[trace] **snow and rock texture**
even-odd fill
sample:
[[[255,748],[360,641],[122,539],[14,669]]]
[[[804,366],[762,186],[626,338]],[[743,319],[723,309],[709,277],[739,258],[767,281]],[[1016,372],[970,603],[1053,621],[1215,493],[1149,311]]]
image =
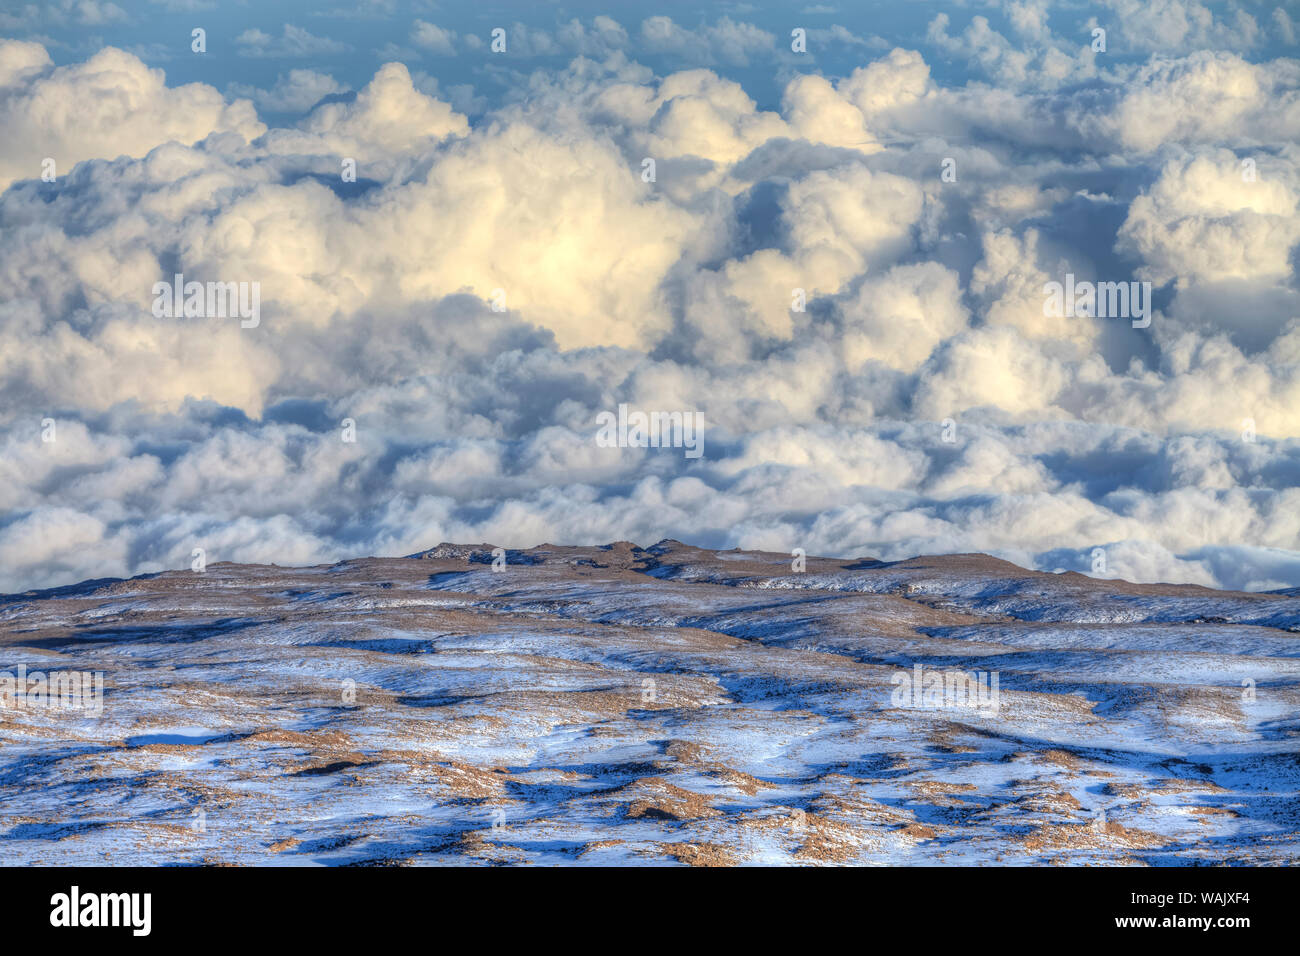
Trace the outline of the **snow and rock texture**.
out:
[[[705,551],[667,540],[646,550],[627,543],[508,552],[504,570],[494,570],[491,546],[444,545],[418,555],[298,569],[227,564],[0,598],[0,669],[103,671],[103,716],[24,705],[0,709],[0,840],[6,863],[452,864],[457,863],[608,864],[1280,864],[1300,857],[1300,599],[1287,593],[1249,594],[1038,573],[978,554],[899,561],[810,559],[798,574],[787,555]],[[999,710],[894,707],[892,676],[913,667],[999,674]]]

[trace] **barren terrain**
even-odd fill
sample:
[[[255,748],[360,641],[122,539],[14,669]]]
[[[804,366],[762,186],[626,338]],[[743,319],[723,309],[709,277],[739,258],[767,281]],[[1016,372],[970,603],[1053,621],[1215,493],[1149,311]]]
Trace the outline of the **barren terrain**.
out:
[[[228,565],[0,597],[0,670],[103,672],[103,715],[11,702],[0,713],[0,839],[4,863],[415,864],[1278,864],[1300,857],[1300,599],[1288,593],[1247,594],[1028,571],[980,554],[899,561],[810,559],[799,573],[785,554],[707,551],[668,541],[643,549],[628,543],[509,552],[503,569],[493,569],[492,545],[444,545],[405,559],[360,559],[314,568]],[[998,676],[998,707],[896,705],[895,677],[923,669]]]

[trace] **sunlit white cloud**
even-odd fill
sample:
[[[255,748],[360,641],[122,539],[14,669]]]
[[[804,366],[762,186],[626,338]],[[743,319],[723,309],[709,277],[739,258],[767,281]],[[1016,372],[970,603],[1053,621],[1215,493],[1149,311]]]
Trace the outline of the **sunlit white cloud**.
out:
[[[527,81],[500,103],[461,87],[455,100],[425,71],[438,56],[487,58],[486,39],[423,18],[410,38],[423,62],[380,64],[354,94],[311,56],[332,50],[296,33],[244,35],[243,50],[294,56],[273,82],[167,86],[164,75],[114,47],[57,68],[42,44],[0,40],[0,120],[22,133],[0,150],[0,221],[9,240],[0,249],[0,591],[186,566],[198,546],[209,559],[302,563],[415,551],[445,539],[510,545],[676,537],[704,544],[899,558],[921,553],[986,550],[1028,565],[1090,571],[1093,549],[1105,549],[1108,575],[1258,588],[1300,585],[1300,330],[1295,249],[1300,240],[1300,62],[1245,58],[1250,33],[1241,19],[1209,22],[1189,3],[1151,27],[1164,49],[1140,62],[1101,63],[1038,4],[1021,3],[981,26],[955,11],[932,30],[930,51],[849,43],[870,59],[839,75],[795,68],[767,107],[725,68],[783,56],[784,37],[739,21],[590,20],[511,31],[509,62]],[[709,425],[701,460],[672,449],[599,448],[595,416],[618,406],[702,411]],[[1046,313],[1042,286],[1068,272],[1084,280],[1151,281],[1156,296],[1151,325]],[[180,271],[188,280],[260,283],[262,323],[152,315],[152,286]],[[970,59],[982,79],[954,86],[935,77],[934,56]],[[636,60],[649,47],[683,66],[658,73]],[[270,130],[256,111],[306,114]],[[528,67],[532,55],[571,58],[567,66]],[[55,182],[40,180],[48,156],[58,159]]]

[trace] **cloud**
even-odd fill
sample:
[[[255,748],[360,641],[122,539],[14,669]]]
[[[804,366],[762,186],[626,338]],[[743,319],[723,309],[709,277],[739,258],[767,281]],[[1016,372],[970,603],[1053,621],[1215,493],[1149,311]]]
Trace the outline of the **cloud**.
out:
[[[692,32],[651,17],[632,35],[610,19],[519,35],[520,50],[582,53],[567,66],[534,70],[515,94],[469,119],[429,77],[389,62],[348,96],[327,73],[294,69],[232,104],[201,83],[168,88],[161,73],[110,47],[84,63],[55,68],[39,44],[0,42],[0,119],[23,134],[5,154],[0,263],[0,590],[188,566],[194,547],[214,560],[314,563],[365,553],[406,554],[445,539],[509,545],[677,537],[706,544],[897,558],[933,552],[988,551],[1025,564],[1090,571],[1092,549],[1104,548],[1110,575],[1251,587],[1300,585],[1300,312],[1295,274],[1300,160],[1291,135],[1299,65],[1223,52],[1157,56],[1111,67],[1080,84],[1034,76],[1057,48],[1040,4],[1011,7],[1004,34],[943,31],[956,54],[989,58],[990,82],[942,83],[919,52],[895,49],[836,78],[793,72],[766,107],[733,78],[697,66],[775,55],[774,42],[738,24]],[[263,315],[255,330],[221,318],[158,319],[150,311],[153,283],[180,272],[193,281],[258,281]],[[619,406],[705,414],[705,456],[688,460],[679,448],[604,448],[595,444],[596,414]],[[1155,283],[1152,325],[1047,313],[1042,286],[1070,271],[1082,278]],[[628,57],[641,41],[694,67],[658,75]],[[252,105],[310,113],[268,131]],[[37,180],[50,142],[61,156],[57,183]],[[357,160],[356,182],[341,177],[342,159]]]
[[[40,26],[51,26],[72,23],[82,26],[101,27],[126,22],[129,18],[122,8],[109,0],[44,0],[44,3],[13,4],[11,10],[0,10],[0,29],[13,30],[30,29]]]
[[[1210,46],[1226,50],[1238,50],[1251,47],[1260,41],[1260,28],[1254,17],[1236,4],[1229,4],[1221,15],[1216,15],[1209,6],[1197,0],[1102,0],[1102,5],[1118,18],[1120,28],[1113,32],[1123,49],[1164,52],[1186,52]]]
[[[1283,7],[1277,7],[1272,12],[1271,19],[1280,39],[1286,44],[1290,45],[1296,43],[1296,35],[1294,21]]]
[[[327,142],[345,155],[365,156],[406,152],[452,135],[463,134],[469,130],[465,117],[454,112],[449,105],[422,94],[415,89],[408,71],[401,63],[384,64],[352,103],[337,102],[320,105],[303,122],[303,128],[317,140]]]
[[[839,24],[833,24],[830,28],[826,29],[813,28],[808,31],[808,36],[814,40],[818,48],[824,45],[835,44],[840,44],[852,47],[860,47],[868,49],[889,49],[889,44],[880,37],[860,37],[847,28]]]
[[[348,49],[347,44],[330,38],[313,35],[307,30],[292,24],[283,24],[281,37],[277,38],[257,28],[251,28],[241,33],[235,40],[238,55],[250,57],[301,57],[327,55],[344,52]]]
[[[158,145],[171,141],[189,145],[215,132],[232,132],[249,139],[265,131],[248,100],[227,103],[215,88],[197,83],[168,88],[162,71],[146,67],[138,58],[108,46],[83,63],[54,68],[40,44],[0,39],[0,120],[8,136],[8,145],[0,156],[0,185],[41,176],[43,158],[54,158],[57,171],[69,171],[76,162],[95,157],[142,156]]]
[[[1291,250],[1300,240],[1300,185],[1295,168],[1285,161],[1264,160],[1268,168],[1262,176],[1252,159],[1245,164],[1231,151],[1223,150],[1168,161],[1151,187],[1133,200],[1118,234],[1120,245],[1145,261],[1144,276],[1161,285],[1170,281],[1195,282],[1243,279],[1271,282],[1287,281],[1292,275]]]
[[[440,56],[455,56],[454,46],[456,35],[454,31],[447,30],[429,22],[417,19],[413,25],[411,35],[411,42],[423,49]]]
[[[148,0],[153,4],[172,12],[194,12],[210,10],[216,7],[215,0]]]
[[[231,84],[229,91],[232,96],[251,99],[262,109],[274,112],[306,112],[328,95],[345,92],[346,88],[328,74],[306,69],[293,69],[286,75],[279,75],[272,89],[264,90],[244,84]]]
[[[575,18],[560,27],[558,31],[558,38],[565,48],[575,54],[602,59],[627,47],[629,43],[629,35],[623,26],[609,16],[599,15],[593,19],[590,29],[583,25],[581,21]]]
[[[1053,36],[1046,26],[1045,11],[1039,4],[1011,4],[1011,21],[1024,48],[991,27],[987,17],[976,16],[961,34],[952,37],[948,32],[950,19],[947,13],[938,13],[927,27],[927,40],[950,54],[961,57],[989,74],[1001,84],[1018,87],[1052,87],[1067,83],[1079,83],[1096,75],[1095,55],[1089,45],[1080,41],[1072,45]]]
[[[1254,65],[1231,53],[1198,52],[1181,59],[1155,58],[1132,74],[1112,108],[1076,117],[1073,123],[1085,134],[1116,139],[1127,148],[1150,151],[1165,143],[1243,143],[1276,141],[1276,137],[1294,137],[1300,130],[1300,61],[1282,60]]]
[[[643,20],[640,29],[640,40],[645,50],[653,53],[670,54],[691,62],[706,64],[720,62],[736,65],[747,65],[753,56],[774,54],[776,47],[775,36],[756,26],[724,17],[713,24],[691,29],[684,28],[667,16],[657,15]]]

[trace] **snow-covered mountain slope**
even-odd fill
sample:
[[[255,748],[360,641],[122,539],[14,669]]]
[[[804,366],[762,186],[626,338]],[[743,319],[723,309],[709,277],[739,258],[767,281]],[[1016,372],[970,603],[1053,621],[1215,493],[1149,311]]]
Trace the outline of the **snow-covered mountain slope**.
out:
[[[782,554],[704,551],[668,540],[645,550],[627,543],[508,552],[494,569],[492,547],[443,545],[409,558],[356,560],[314,569],[229,565],[0,597],[0,674],[102,673],[102,714],[11,696],[0,711],[0,842],[6,863],[529,863],[544,864],[1033,863],[1258,864],[1294,862],[1300,850],[1300,598],[1037,573],[979,554],[900,561],[809,559],[801,572]],[[986,692],[978,708],[961,694],[974,680]],[[900,695],[919,676],[917,697]]]

